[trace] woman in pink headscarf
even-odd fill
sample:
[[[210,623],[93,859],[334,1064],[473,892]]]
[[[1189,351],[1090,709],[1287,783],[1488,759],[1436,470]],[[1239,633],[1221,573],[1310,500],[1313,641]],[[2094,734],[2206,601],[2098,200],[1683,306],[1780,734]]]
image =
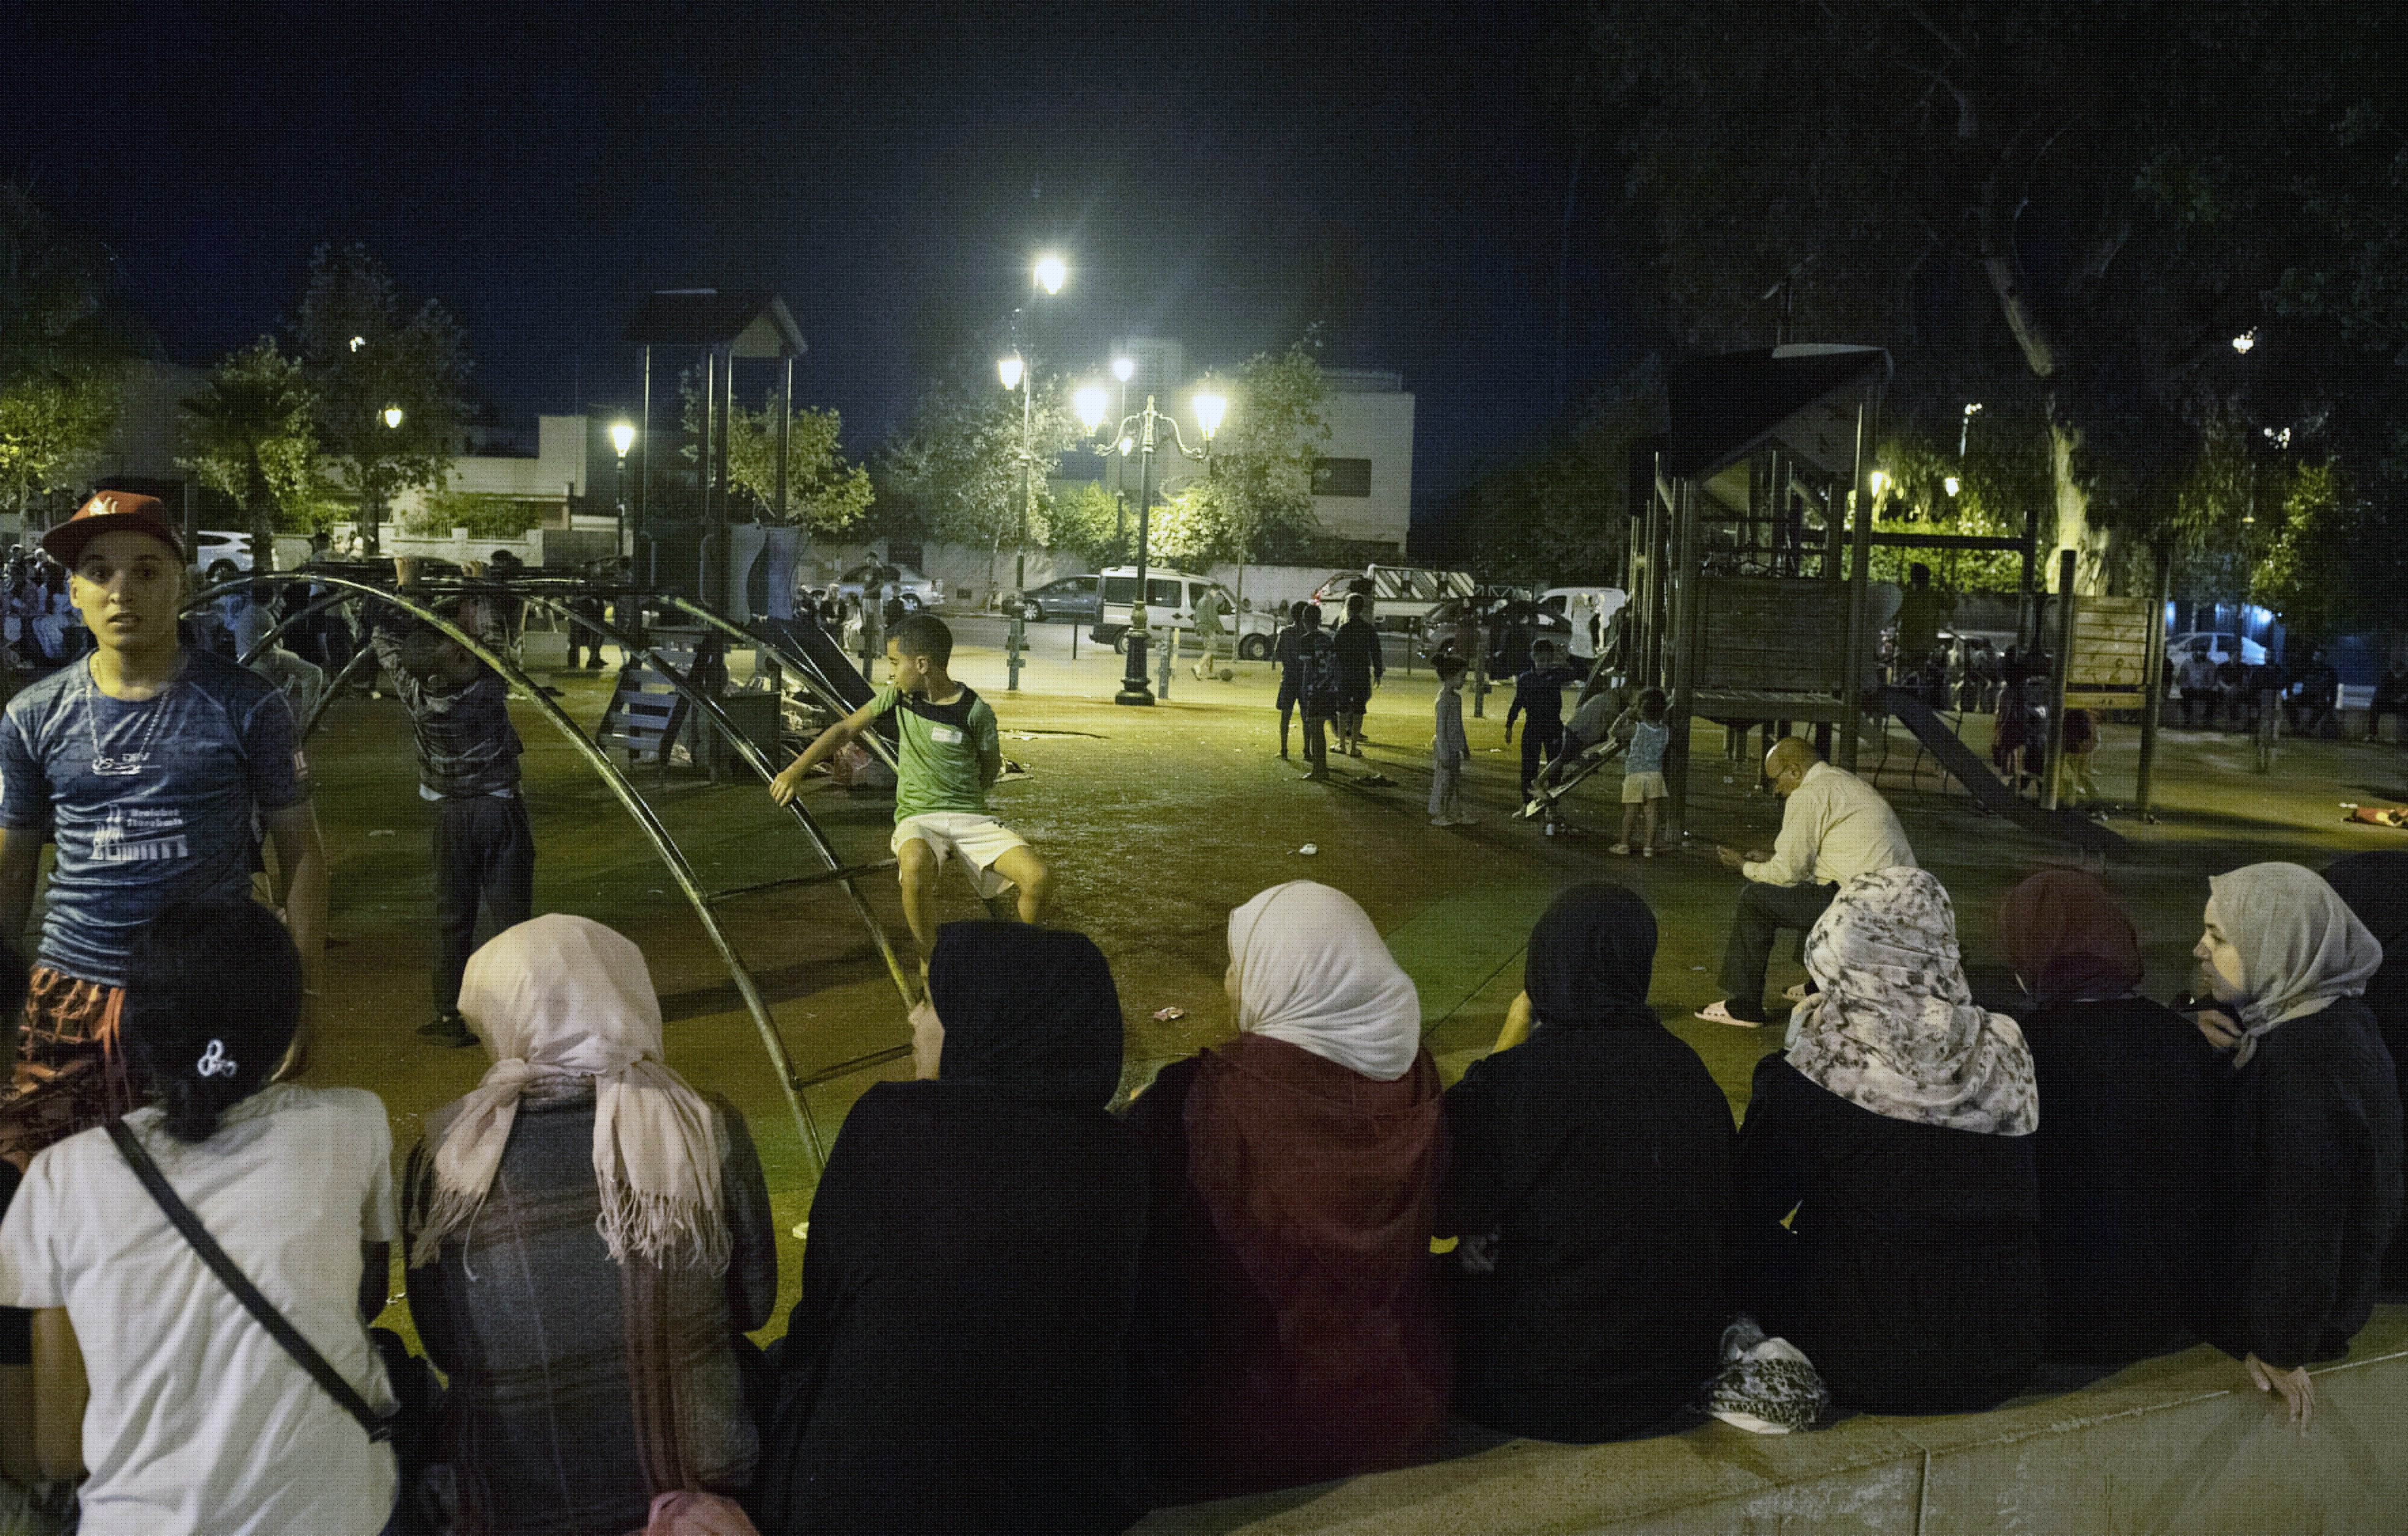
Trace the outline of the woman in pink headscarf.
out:
[[[1427,1452],[1445,1420],[1452,1349],[1427,1251],[1445,1150],[1440,1078],[1419,1038],[1418,995],[1358,905],[1333,888],[1297,881],[1267,890],[1231,913],[1227,983],[1241,1034],[1234,1041],[1169,1066],[1131,1107],[1126,1121],[1149,1153],[1154,1189],[1135,1336],[1134,1402],[1153,1422],[1169,1497],[1200,1499],[1407,1465]]]

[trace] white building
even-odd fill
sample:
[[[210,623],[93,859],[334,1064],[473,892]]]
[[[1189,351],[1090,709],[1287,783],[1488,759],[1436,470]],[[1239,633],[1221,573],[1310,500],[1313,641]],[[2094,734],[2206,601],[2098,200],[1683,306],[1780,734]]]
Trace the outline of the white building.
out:
[[[1315,505],[1324,534],[1329,538],[1388,546],[1401,557],[1411,521],[1415,396],[1404,389],[1400,373],[1383,370],[1326,369],[1328,393],[1322,410],[1331,432],[1315,469]],[[1192,446],[1201,446],[1186,399],[1192,383],[1182,343],[1175,338],[1131,337],[1114,339],[1114,356],[1126,357],[1135,365],[1126,387],[1125,413],[1140,411],[1148,394],[1156,397],[1157,409],[1178,415]],[[1156,455],[1157,491],[1171,493],[1201,470],[1172,453]],[[1135,495],[1137,467],[1114,458],[1105,467],[1105,484]]]
[[[586,496],[592,428],[590,418],[580,415],[543,415],[538,421],[538,451],[534,455],[479,453],[452,458],[443,489],[447,494],[497,496],[523,503],[540,510],[537,526],[568,527],[571,507]],[[423,510],[428,493],[413,488],[394,495],[390,519],[399,524]]]

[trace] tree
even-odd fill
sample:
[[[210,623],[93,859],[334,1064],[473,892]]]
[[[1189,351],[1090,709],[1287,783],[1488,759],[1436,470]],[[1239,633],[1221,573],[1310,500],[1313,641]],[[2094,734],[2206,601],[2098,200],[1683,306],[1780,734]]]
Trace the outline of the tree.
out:
[[[176,462],[204,483],[228,495],[244,513],[251,531],[254,570],[274,569],[274,535],[280,525],[297,530],[310,527],[321,487],[316,401],[298,359],[283,353],[273,337],[263,336],[250,347],[230,354],[214,367],[202,392],[180,406],[184,454]]]
[[[1164,561],[1198,564],[1227,560],[1242,567],[1301,553],[1320,530],[1313,496],[1315,468],[1331,434],[1324,409],[1328,387],[1317,359],[1317,339],[1311,334],[1283,352],[1257,353],[1226,384],[1209,374],[1197,389],[1218,388],[1229,398],[1226,424],[1214,441],[1211,469],[1155,507],[1148,542]]]
[[[440,304],[430,298],[407,314],[390,274],[364,245],[317,248],[293,326],[303,371],[314,394],[321,438],[333,458],[341,482],[359,501],[373,541],[375,522],[395,494],[410,487],[439,489],[448,472],[455,435],[467,409],[465,334]],[[388,412],[398,407],[398,424],[389,424]]]
[[[1079,439],[1060,379],[1031,366],[1027,386],[1034,391],[1025,432],[1020,396],[994,385],[982,364],[962,365],[923,396],[905,430],[884,452],[882,478],[895,488],[897,512],[916,532],[988,550],[988,586],[994,591],[999,550],[1006,541],[1047,540],[1051,505],[1045,468]],[[1027,484],[1037,504],[1032,516],[1024,511],[1024,462],[1029,466]]]
[[[108,253],[98,242],[60,223],[19,187],[0,183],[0,500],[22,516],[34,500],[72,484],[86,474],[116,427],[129,348],[108,306]]]
[[[1569,430],[1554,435],[1533,452],[1479,477],[1466,492],[1451,521],[1471,542],[1455,554],[1486,581],[1522,584],[1615,583],[1622,576],[1628,515],[1628,467],[1634,447],[1663,430],[1664,404],[1660,366],[1653,357],[1598,395],[1585,415]]]
[[[1627,183],[1648,218],[1661,281],[1693,342],[1761,345],[1772,324],[1766,291],[1792,283],[1803,336],[1888,344],[1904,362],[1893,411],[1938,438],[1962,402],[2035,401],[2050,426],[2057,543],[2083,551],[2086,584],[2114,581],[2125,535],[2163,536],[2201,445],[2202,421],[2220,404],[2257,390],[2230,340],[2284,313],[2324,320],[2316,375],[2327,382],[2365,366],[2373,338],[2400,346],[2398,171],[2386,139],[2367,130],[2401,64],[2395,29],[2367,28],[2354,10],[2244,0],[2200,7],[2143,0],[1837,0],[1774,7],[1735,0],[1670,7],[1595,0],[1589,55]],[[2358,344],[2337,308],[2362,321]]]
[[[798,408],[792,412],[787,440],[787,520],[819,535],[838,536],[855,530],[875,498],[871,479],[865,467],[847,463],[840,447],[841,420],[837,410]],[[774,394],[757,413],[733,404],[728,414],[727,471],[731,487],[749,500],[759,522],[776,522],[778,420]],[[691,370],[681,379],[687,460],[694,460],[702,436],[704,405],[699,380]]]

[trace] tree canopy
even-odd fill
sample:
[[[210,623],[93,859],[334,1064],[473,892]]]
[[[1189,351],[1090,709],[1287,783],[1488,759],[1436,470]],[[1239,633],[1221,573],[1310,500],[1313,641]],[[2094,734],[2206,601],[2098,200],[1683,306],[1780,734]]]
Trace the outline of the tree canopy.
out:
[[[1257,353],[1226,380],[1208,375],[1197,389],[1218,389],[1229,401],[1224,425],[1213,443],[1211,472],[1194,479],[1154,509],[1149,542],[1164,560],[1189,563],[1276,561],[1303,551],[1319,534],[1313,495],[1315,467],[1331,433],[1325,410],[1328,389],[1312,336],[1281,352]]]
[[[55,219],[20,187],[0,182],[0,502],[22,515],[35,499],[73,485],[86,475],[116,426],[129,347],[109,306],[110,255],[98,241]]]
[[[380,508],[405,487],[441,488],[467,406],[468,362],[462,330],[444,308],[432,298],[408,310],[385,266],[364,246],[327,246],[316,250],[292,326],[303,372],[314,395],[320,434],[342,483],[366,508]],[[388,425],[387,411],[399,408],[398,425]]]
[[[2318,403],[2389,371],[2408,337],[2400,138],[2386,110],[2402,45],[2355,7],[2144,0],[1707,0],[1679,7],[1593,0],[1588,88],[1648,229],[1657,278],[1689,342],[1718,348],[1770,341],[1778,286],[1792,284],[1800,338],[1882,343],[1901,358],[1893,418],[1934,439],[1951,437],[1963,402],[2014,409],[2030,399],[2049,423],[2059,542],[2085,549],[2093,580],[2114,579],[2109,531],[2164,537],[2216,415],[2306,426]]]
[[[841,420],[838,411],[798,407],[792,411],[787,440],[787,520],[820,535],[838,536],[859,526],[873,499],[872,481],[866,468],[847,462],[841,449]],[[778,416],[774,393],[758,412],[731,403],[727,426],[727,474],[732,486],[750,505],[751,515],[762,522],[776,522]],[[687,442],[682,452],[691,462],[703,434],[703,402],[699,379],[690,371],[680,380]]]

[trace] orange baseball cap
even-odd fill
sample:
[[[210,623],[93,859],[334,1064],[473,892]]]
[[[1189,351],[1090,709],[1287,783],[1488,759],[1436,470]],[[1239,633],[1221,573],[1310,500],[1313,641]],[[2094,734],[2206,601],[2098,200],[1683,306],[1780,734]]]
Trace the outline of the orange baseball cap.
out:
[[[94,537],[121,530],[142,533],[166,545],[181,560],[185,555],[179,532],[159,498],[140,494],[106,491],[96,493],[66,522],[49,531],[40,541],[43,549],[64,565],[72,567],[78,563],[82,550]]]

